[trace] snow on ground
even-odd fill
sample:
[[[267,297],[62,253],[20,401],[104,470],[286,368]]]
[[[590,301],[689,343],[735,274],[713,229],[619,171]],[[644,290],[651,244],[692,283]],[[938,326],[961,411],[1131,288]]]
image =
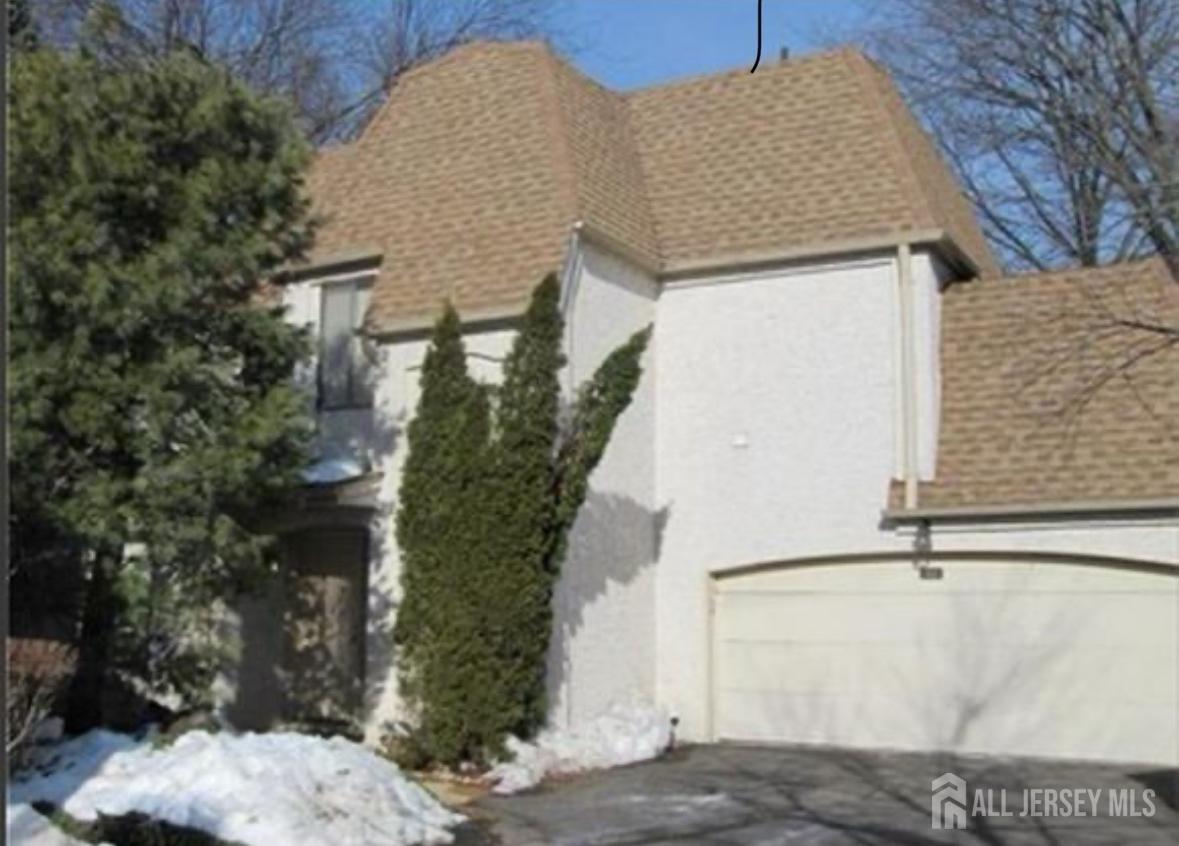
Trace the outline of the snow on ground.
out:
[[[52,824],[47,818],[36,811],[29,804],[14,804],[10,802],[7,806],[7,838],[5,842],[11,846],[87,846],[83,842],[66,834]]]
[[[511,737],[506,743],[515,760],[496,765],[487,776],[495,783],[494,792],[503,794],[512,793],[532,787],[549,775],[558,775],[619,766],[657,757],[668,748],[671,738],[670,720],[664,711],[647,706],[616,704],[594,720],[567,730],[544,730],[530,743]]]
[[[105,731],[93,731],[55,747],[55,762],[45,761],[34,775],[11,785],[9,802],[26,803],[41,799],[59,804],[66,813],[85,821],[95,820],[98,812],[114,816],[136,811],[179,825],[197,828],[222,839],[254,846],[331,846],[344,843],[357,846],[401,846],[448,843],[454,838],[447,830],[463,821],[389,762],[357,744],[339,737],[328,739],[289,733],[243,734],[188,732],[167,748],[153,749],[150,744]]]

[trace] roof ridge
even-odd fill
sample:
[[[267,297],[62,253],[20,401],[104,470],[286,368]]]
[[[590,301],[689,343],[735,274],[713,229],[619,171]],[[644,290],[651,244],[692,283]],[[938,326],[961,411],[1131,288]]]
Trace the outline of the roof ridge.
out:
[[[640,145],[631,101],[621,94],[617,94],[627,132],[630,138],[631,148],[635,161],[640,184],[639,193],[646,207],[645,212],[652,234],[653,246],[655,253],[653,257],[657,266],[662,266],[664,262],[663,233],[659,217],[654,213],[648,187],[649,183],[648,163]]]
[[[845,51],[842,57],[857,79],[862,93],[867,97],[869,108],[877,113],[886,127],[886,134],[890,141],[889,145],[892,155],[894,171],[902,182],[907,184],[907,196],[911,205],[920,209],[926,220],[915,222],[916,227],[933,226],[937,216],[912,160],[907,153],[898,127],[892,113],[886,106],[878,88],[879,79],[875,77],[866,57],[860,51]]]
[[[743,67],[736,67],[725,70],[691,74],[671,80],[653,83],[635,88],[614,92],[629,100],[632,97],[659,91],[660,92],[710,81],[730,78],[757,78],[758,74],[750,72]],[[860,49],[850,43],[803,54],[797,57],[774,63],[767,63],[758,71],[764,76],[792,70],[820,61],[829,61],[845,53],[861,54]]]
[[[485,49],[489,47],[507,47],[517,49],[521,48],[534,51],[539,49],[552,54],[548,44],[538,39],[505,39],[477,38],[457,45],[441,54],[417,63],[400,73],[386,86],[384,100],[378,107],[356,137],[340,146],[353,148],[371,134],[375,127],[383,121],[386,114],[391,110],[397,89],[410,82],[427,71],[432,71],[441,66],[456,61],[466,53],[476,49]]]
[[[560,101],[556,75],[559,71],[558,60],[551,50],[544,49],[545,71],[541,74],[542,98],[546,115],[547,128],[552,138],[554,148],[553,152],[571,221],[576,220],[580,214],[580,180],[571,148],[571,130]]]

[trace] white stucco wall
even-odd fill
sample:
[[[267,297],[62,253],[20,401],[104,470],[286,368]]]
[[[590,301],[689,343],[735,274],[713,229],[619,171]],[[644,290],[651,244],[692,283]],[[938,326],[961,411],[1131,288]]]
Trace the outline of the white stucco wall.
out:
[[[555,627],[549,665],[550,722],[560,725],[595,717],[612,702],[637,697],[650,702],[654,693],[654,575],[659,515],[655,502],[654,446],[655,442],[655,353],[652,344],[643,359],[644,372],[632,402],[618,422],[603,460],[590,478],[589,493],[571,533],[568,553],[554,596]],[[656,288],[652,279],[630,265],[590,245],[583,245],[578,270],[566,295],[566,395],[570,398],[611,352],[654,319]]]
[[[680,734],[687,739],[708,740],[709,653],[708,649],[710,573],[756,562],[910,550],[913,533],[881,527],[889,480],[901,474],[900,308],[894,255],[853,262],[801,265],[776,271],[665,284],[656,308],[656,504],[665,513],[656,578],[656,688],[658,700],[681,718]],[[1053,552],[1179,562],[1179,537],[1174,522],[1133,525],[1071,522],[1066,528],[1056,524],[954,528],[934,526],[934,550]],[[930,479],[935,469],[940,380],[938,376],[939,284],[950,274],[929,254],[913,256],[918,462],[920,477]]]
[[[881,537],[877,525],[896,462],[895,264],[891,255],[854,263],[814,265],[717,280],[696,280],[666,285],[658,303],[656,330],[656,500],[667,513],[657,575],[657,689],[660,700],[681,718],[681,734],[700,739],[706,731],[708,585],[710,571],[765,560],[875,549],[901,540]]]
[[[594,716],[611,702],[632,697],[652,699],[654,679],[654,578],[656,514],[654,508],[654,376],[646,373],[630,407],[620,420],[606,455],[592,477],[586,503],[571,533],[568,558],[554,596],[555,618],[549,677],[550,721],[559,724]],[[379,344],[373,409],[319,412],[316,448],[322,457],[350,456],[365,459],[373,471],[383,473],[378,514],[372,525],[367,648],[367,738],[374,742],[402,713],[389,641],[400,593],[400,557],[392,536],[404,451],[405,430],[417,405],[419,372],[429,339],[421,336]],[[561,378],[567,401],[612,350],[654,319],[654,281],[625,263],[585,244],[564,298],[567,366]],[[496,383],[515,333],[508,328],[465,333],[469,367],[477,380]],[[283,292],[289,321],[317,330],[320,285],[331,278],[287,285]],[[315,362],[296,375],[314,397]],[[655,354],[649,349],[643,367],[650,370]]]
[[[638,392],[620,422],[604,460],[591,478],[589,498],[571,534],[569,555],[554,597],[555,623],[549,675],[550,721],[559,726],[591,717],[612,701],[635,695],[655,700],[681,719],[679,735],[687,740],[708,740],[710,590],[713,573],[757,562],[912,550],[913,530],[881,526],[889,481],[903,474],[900,309],[897,257],[891,253],[840,262],[806,263],[755,273],[658,283],[623,260],[585,243],[563,299],[567,320],[565,388],[567,400],[610,351],[645,324],[656,325]],[[370,740],[400,714],[389,636],[399,590],[400,561],[391,535],[407,425],[417,403],[419,370],[428,339],[419,337],[380,345],[374,412],[323,415],[320,436],[325,453],[365,454],[384,477],[372,539],[367,673]],[[1179,529],[1173,520],[1132,523],[1072,522],[958,527],[935,524],[931,540],[935,552],[1051,552],[1179,563]],[[936,469],[940,390],[939,361],[940,287],[952,273],[937,258],[921,251],[913,254],[916,429],[919,475],[931,479]],[[514,333],[500,328],[467,334],[469,361],[477,378],[495,382]],[[301,282],[286,291],[292,321],[314,324],[318,317],[317,286]],[[313,387],[314,367],[301,377]]]

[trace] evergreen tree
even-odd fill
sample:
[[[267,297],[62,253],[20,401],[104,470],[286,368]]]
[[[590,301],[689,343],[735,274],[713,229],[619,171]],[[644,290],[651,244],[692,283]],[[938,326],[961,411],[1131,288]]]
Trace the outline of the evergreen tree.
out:
[[[31,12],[28,0],[7,0],[7,12],[8,44],[11,52],[17,52],[33,50],[38,48],[40,39]]]
[[[544,718],[544,673],[551,618],[551,581],[544,569],[556,515],[553,464],[559,430],[560,394],[559,374],[566,361],[562,351],[563,322],[559,309],[559,285],[555,275],[548,275],[535,290],[504,365],[502,385],[497,393],[497,424],[483,506],[490,519],[485,543],[494,576],[486,581],[487,605],[495,610],[489,637],[502,663],[497,686],[503,720],[496,734],[513,733],[527,737]]]
[[[10,117],[10,371],[12,527],[17,570],[75,551],[87,568],[78,671],[69,712],[74,729],[95,723],[104,682],[112,668],[198,698],[206,689],[215,658],[210,630],[217,601],[263,576],[272,562],[270,543],[244,529],[242,515],[288,490],[303,463],[311,427],[289,378],[294,364],[307,353],[306,337],[258,299],[261,281],[279,265],[302,254],[309,240],[301,177],[310,155],[284,108],[250,94],[222,73],[185,54],[166,57],[148,68],[100,66],[87,58],[36,50],[13,60]],[[21,601],[19,580],[13,582],[14,601]]]
[[[408,453],[402,476],[396,534],[402,557],[402,592],[394,632],[402,690],[419,717],[419,740],[430,757],[450,762],[479,756],[484,731],[479,724],[481,704],[491,703],[484,695],[494,680],[488,676],[495,668],[480,630],[486,609],[480,607],[471,581],[480,575],[482,528],[478,499],[485,476],[489,423],[488,393],[468,375],[459,317],[449,305],[435,326],[421,372],[418,409],[407,430]]]
[[[490,426],[486,393],[467,374],[458,317],[449,306],[436,327],[423,369],[420,405],[410,428],[396,535],[403,559],[403,594],[395,632],[404,691],[418,713],[417,751],[424,758],[451,765],[464,761],[484,762],[502,755],[507,734],[531,736],[545,719],[545,671],[552,624],[551,600],[570,528],[587,494],[588,478],[606,450],[615,422],[628,405],[641,375],[640,361],[650,333],[644,329],[611,354],[577,395],[570,426],[562,433],[559,374],[565,363],[561,348],[564,328],[556,276],[549,276],[536,288],[507,358]]]

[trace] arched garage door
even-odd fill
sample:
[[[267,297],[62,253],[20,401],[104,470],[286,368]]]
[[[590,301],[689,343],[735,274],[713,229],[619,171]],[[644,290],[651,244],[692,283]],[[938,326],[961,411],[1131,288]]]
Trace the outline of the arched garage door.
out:
[[[1171,763],[1179,763],[1179,571],[1162,566],[1043,558],[1019,559],[981,556],[933,561],[942,578],[921,578],[910,560],[860,561],[766,568],[716,577],[712,638],[712,715],[714,736],[722,740],[816,743],[848,746]]]

